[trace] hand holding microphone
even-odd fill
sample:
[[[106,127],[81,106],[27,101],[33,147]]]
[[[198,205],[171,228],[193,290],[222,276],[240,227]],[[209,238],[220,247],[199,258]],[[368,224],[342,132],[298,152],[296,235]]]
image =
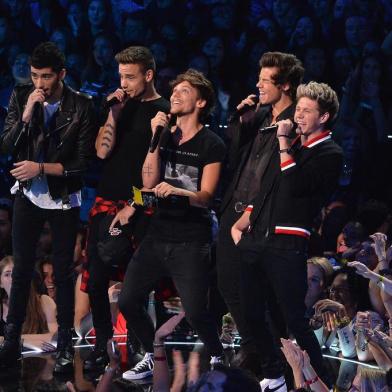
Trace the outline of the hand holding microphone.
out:
[[[151,119],[151,127],[153,135],[150,146],[149,150],[152,154],[153,153],[157,147],[159,143],[160,137],[164,128],[168,126],[171,116],[171,114],[167,114],[163,112],[158,112],[155,117]]]
[[[290,138],[290,136],[292,132],[295,127],[295,123],[293,123],[290,119],[286,119],[284,120],[279,121],[276,123],[277,129],[277,137],[280,138]]]
[[[22,121],[26,123],[29,123],[35,114],[35,113],[38,109],[39,105],[43,103],[46,99],[45,94],[43,89],[36,89],[29,95],[22,117]]]
[[[255,109],[258,101],[258,97],[254,94],[251,94],[246,98],[237,106],[236,110],[230,117],[228,121],[229,123],[233,122],[237,120],[243,115],[247,112],[252,109]]]
[[[125,104],[128,99],[128,97],[124,90],[120,88],[119,88],[107,96],[106,107],[110,109],[114,117],[117,118],[121,110],[124,106]]]

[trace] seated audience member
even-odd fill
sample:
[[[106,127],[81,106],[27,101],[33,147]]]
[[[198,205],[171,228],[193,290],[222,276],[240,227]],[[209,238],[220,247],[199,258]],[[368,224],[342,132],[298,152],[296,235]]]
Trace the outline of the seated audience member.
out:
[[[47,351],[51,351],[55,350],[52,340],[57,331],[58,327],[56,319],[56,304],[50,297],[44,294],[38,294],[33,280],[31,287],[27,308],[26,318],[22,328],[22,333],[23,345],[29,349]],[[0,336],[3,336],[5,324],[8,312],[8,302],[11,289],[12,280],[13,260],[12,256],[7,256],[0,261]]]
[[[322,257],[313,257],[307,260],[307,275],[308,289],[306,295],[305,300],[308,316],[312,316],[314,312],[313,306],[318,300],[324,299],[328,297],[328,288],[331,282],[333,274],[333,267],[326,258]]]
[[[315,305],[315,314],[311,321],[320,344],[329,348],[332,345],[337,346],[344,357],[352,357],[356,356],[356,352],[355,341],[353,331],[355,317],[358,311],[367,311],[371,309],[367,288],[368,286],[367,281],[355,274],[353,270],[346,267],[336,271],[329,291],[329,299],[320,300]],[[324,326],[320,329],[321,324]]]
[[[53,269],[53,265],[50,257],[43,257],[37,264],[37,269],[41,279],[41,289],[44,294],[46,294],[56,302],[56,287]]]
[[[343,256],[348,249],[359,249],[361,242],[365,239],[364,230],[361,224],[358,222],[351,221],[346,224],[343,228],[341,233],[337,236],[337,242],[336,253]]]

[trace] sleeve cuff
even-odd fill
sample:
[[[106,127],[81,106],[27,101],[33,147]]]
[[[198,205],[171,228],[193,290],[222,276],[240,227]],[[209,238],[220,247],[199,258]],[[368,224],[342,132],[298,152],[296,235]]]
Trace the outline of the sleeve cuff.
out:
[[[290,168],[295,166],[296,165],[296,161],[295,163],[294,159],[288,159],[290,160],[286,160],[286,161],[281,163],[280,165],[281,169],[282,172]]]

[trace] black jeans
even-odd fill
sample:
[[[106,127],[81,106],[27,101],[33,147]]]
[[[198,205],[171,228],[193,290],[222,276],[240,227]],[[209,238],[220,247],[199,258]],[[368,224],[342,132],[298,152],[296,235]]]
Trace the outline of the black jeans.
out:
[[[92,218],[89,227],[87,250],[89,276],[88,281],[88,292],[92,314],[94,327],[97,331],[98,334],[101,333],[109,337],[113,334],[113,329],[108,292],[109,284],[112,268],[104,263],[99,256],[97,246],[100,239],[100,223],[107,217],[106,213],[99,213]]]
[[[17,194],[14,205],[12,235],[13,243],[14,268],[12,275],[12,284],[10,298],[10,304],[7,322],[15,324],[21,327],[25,319],[27,303],[36,260],[36,247],[45,221],[49,222],[52,234],[53,262],[54,273],[57,291],[56,299],[57,307],[57,319],[60,328],[72,328],[74,320],[74,290],[73,267],[73,257],[79,218],[79,208],[73,208],[69,210],[55,210],[43,209],[36,206],[23,196]]]
[[[147,313],[144,306],[146,297],[161,277],[168,276],[172,278],[180,296],[187,320],[197,332],[211,355],[221,355],[222,349],[214,319],[207,309],[207,303],[209,283],[208,276],[211,268],[210,249],[210,244],[195,242],[169,242],[157,240],[148,235],[136,251],[128,266],[122,290],[119,299],[120,310],[127,320],[127,324],[135,333],[147,352],[153,352],[154,327],[151,319]]]
[[[293,334],[301,348],[307,351],[313,365],[320,377],[324,375],[321,349],[305,315],[305,305],[304,301],[307,289],[306,248],[302,239],[292,238],[281,240],[283,245],[279,247],[280,238],[276,240],[272,247],[262,240],[251,241],[247,238],[241,241],[239,246],[241,250],[241,302],[245,320],[250,329],[257,348],[262,358],[262,365],[265,378],[276,378],[284,374],[285,361],[279,347],[280,343],[276,342],[266,321],[266,311],[269,294],[267,290],[273,290],[289,330]]]
[[[241,308],[240,299],[240,275],[241,253],[238,247],[234,243],[231,237],[231,227],[242,214],[234,211],[234,204],[230,203],[220,220],[218,239],[216,249],[216,258],[218,286],[220,292],[230,312],[236,323],[237,327],[242,339],[243,348],[249,347],[252,340],[251,333],[244,319]]]

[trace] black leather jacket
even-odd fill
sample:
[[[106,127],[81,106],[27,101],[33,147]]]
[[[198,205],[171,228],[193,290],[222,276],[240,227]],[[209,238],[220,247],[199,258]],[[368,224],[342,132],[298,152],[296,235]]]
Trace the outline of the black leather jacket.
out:
[[[44,128],[43,111],[41,107],[36,110],[30,123],[26,124],[22,122],[22,115],[29,96],[34,89],[32,84],[15,87],[10,99],[9,108],[5,123],[3,132],[0,136],[0,151],[13,156],[15,162],[24,160],[37,161],[38,157],[37,136],[43,133],[46,139],[45,158],[45,163],[61,163],[64,168],[63,176],[48,176],[47,180],[50,194],[53,199],[64,198],[65,196],[81,189],[82,183],[81,175],[87,168],[94,156],[94,145],[97,129],[96,117],[91,98],[73,90],[65,85],[58,112],[57,112],[54,125],[49,132]],[[29,187],[32,181],[28,181],[24,186]]]

